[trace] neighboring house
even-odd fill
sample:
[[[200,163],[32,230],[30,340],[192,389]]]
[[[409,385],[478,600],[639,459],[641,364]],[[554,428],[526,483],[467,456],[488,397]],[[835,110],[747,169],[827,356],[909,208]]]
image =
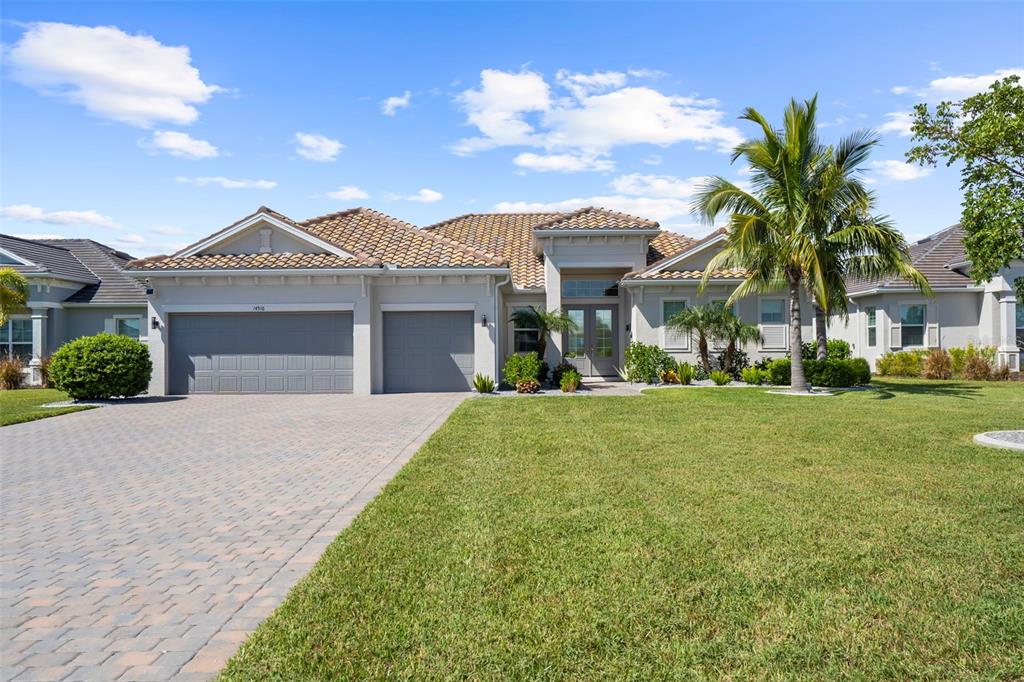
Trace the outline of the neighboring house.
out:
[[[994,278],[977,286],[970,277],[970,264],[963,247],[964,232],[959,225],[954,225],[910,246],[911,261],[928,279],[934,291],[934,298],[926,297],[898,278],[869,281],[855,281],[848,284],[850,302],[848,319],[832,318],[829,327],[830,336],[848,341],[857,355],[868,359],[872,366],[880,355],[891,351],[962,347],[969,343],[996,347],[998,365],[1005,365],[1015,372],[1020,370],[1020,349],[1024,347],[1024,305],[1018,305],[1013,284],[1015,278],[1024,277],[1024,259],[1014,261]]]
[[[130,274],[145,281],[149,291],[148,340],[154,365],[150,394],[241,392],[351,392],[359,394],[410,391],[469,390],[474,373],[497,377],[504,357],[536,348],[537,330],[515,328],[508,320],[516,307],[530,305],[564,310],[579,323],[579,331],[551,340],[548,361],[553,364],[564,356],[588,377],[615,377],[630,339],[662,345],[680,359],[696,360],[688,338],[666,332],[663,321],[684,306],[724,300],[739,281],[740,272],[715,272],[705,292],[696,294],[704,266],[721,245],[720,232],[700,241],[660,229],[658,223],[598,208],[587,208],[567,213],[477,214],[463,216],[421,229],[373,210],[357,208],[298,222],[263,206],[254,213],[169,257],[148,258],[129,264]],[[788,352],[787,307],[782,293],[740,301],[736,313],[760,325],[766,341],[750,351],[753,358],[777,357]],[[811,308],[804,303],[804,334],[812,330]]]
[[[30,383],[40,383],[39,361],[70,339],[102,332],[124,334],[137,338],[144,337],[147,300],[144,288],[137,280],[124,274],[123,269],[132,256],[89,239],[42,239],[32,240],[0,235],[0,267],[10,267],[24,274],[29,282],[29,300],[24,312],[15,314],[0,330],[0,357],[19,356],[29,364]]]

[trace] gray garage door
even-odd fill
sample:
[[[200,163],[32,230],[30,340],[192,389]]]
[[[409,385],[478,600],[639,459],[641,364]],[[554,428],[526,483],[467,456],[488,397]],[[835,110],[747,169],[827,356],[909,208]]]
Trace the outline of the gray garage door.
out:
[[[352,313],[263,313],[259,314],[173,314],[170,320],[170,391],[175,394],[208,393],[352,393]]]
[[[383,316],[384,374],[384,392],[457,391],[470,390],[474,369],[473,312],[385,312]]]

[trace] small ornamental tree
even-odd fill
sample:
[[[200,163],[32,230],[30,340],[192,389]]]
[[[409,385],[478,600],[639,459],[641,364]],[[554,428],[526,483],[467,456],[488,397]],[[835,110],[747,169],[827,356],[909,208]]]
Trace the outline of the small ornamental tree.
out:
[[[1024,88],[1018,76],[1012,75],[995,82],[987,90],[960,101],[942,101],[933,110],[923,103],[915,106],[912,129],[915,146],[907,152],[908,161],[933,166],[942,160],[948,166],[958,162],[962,164],[960,172],[964,197],[961,223],[965,233],[964,247],[971,264],[971,275],[978,284],[989,280],[1001,269],[1024,254]],[[1019,291],[1024,290],[1024,283],[1018,283]]]
[[[74,399],[106,399],[114,397],[134,397],[147,389],[152,372],[152,364],[147,347],[137,340],[124,336],[103,333],[93,336],[83,337],[64,344],[53,354],[50,364],[50,381],[54,387],[67,393]]]

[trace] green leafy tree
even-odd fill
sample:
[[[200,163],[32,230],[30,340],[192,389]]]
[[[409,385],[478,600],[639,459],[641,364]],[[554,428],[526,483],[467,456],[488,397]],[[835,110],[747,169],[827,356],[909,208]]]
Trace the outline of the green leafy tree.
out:
[[[727,342],[724,357],[724,371],[732,374],[735,353],[737,346],[741,347],[751,343],[756,343],[762,341],[762,335],[757,325],[744,322],[729,310],[725,310],[722,314],[722,318],[718,331],[719,337]]]
[[[964,246],[971,263],[971,276],[979,283],[989,280],[1001,269],[1024,254],[1024,89],[1018,76],[1013,75],[993,83],[988,90],[959,101],[942,101],[932,111],[927,104],[915,105],[912,140],[919,143],[907,152],[908,161],[934,166],[942,159],[947,166],[961,162],[961,185],[964,195],[961,223],[965,232]]]
[[[722,328],[726,312],[720,305],[707,305],[688,307],[670,317],[665,323],[666,327],[675,331],[689,335],[696,342],[701,362],[706,373],[710,374],[711,370],[709,355],[709,342],[721,336]]]
[[[720,177],[711,178],[698,192],[693,208],[710,224],[723,213],[730,217],[725,247],[705,267],[702,290],[715,270],[734,269],[746,272],[744,280],[731,294],[729,304],[747,296],[786,289],[788,297],[791,359],[791,391],[805,391],[807,384],[801,352],[802,336],[800,294],[805,289],[825,314],[845,309],[847,275],[874,278],[891,268],[923,289],[928,283],[910,264],[904,239],[887,221],[869,216],[871,197],[856,175],[877,139],[865,131],[845,138],[834,148],[823,144],[817,139],[816,97],[801,104],[792,99],[786,109],[782,129],[776,129],[756,110],[748,107],[740,118],[758,124],[762,136],[737,145],[732,160],[743,159],[752,171],[750,192]]]
[[[568,314],[560,310],[549,311],[533,306],[515,310],[510,319],[516,326],[524,328],[533,328],[538,330],[537,354],[541,360],[545,359],[545,354],[548,338],[551,334],[572,331],[578,331],[578,326]]]
[[[5,325],[10,315],[23,309],[27,304],[29,293],[29,285],[25,276],[12,268],[0,268],[0,326]]]

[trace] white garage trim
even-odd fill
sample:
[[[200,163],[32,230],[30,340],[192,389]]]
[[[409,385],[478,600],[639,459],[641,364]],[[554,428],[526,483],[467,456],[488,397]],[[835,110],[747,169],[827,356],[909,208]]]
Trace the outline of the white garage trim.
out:
[[[273,312],[337,312],[354,311],[354,303],[311,303],[307,304],[297,303],[259,303],[253,304],[179,304],[162,306],[161,311],[165,313],[250,313]]]
[[[383,303],[379,306],[381,311],[386,312],[419,312],[442,311],[475,311],[477,306],[473,303],[412,303],[408,304],[390,303]]]

